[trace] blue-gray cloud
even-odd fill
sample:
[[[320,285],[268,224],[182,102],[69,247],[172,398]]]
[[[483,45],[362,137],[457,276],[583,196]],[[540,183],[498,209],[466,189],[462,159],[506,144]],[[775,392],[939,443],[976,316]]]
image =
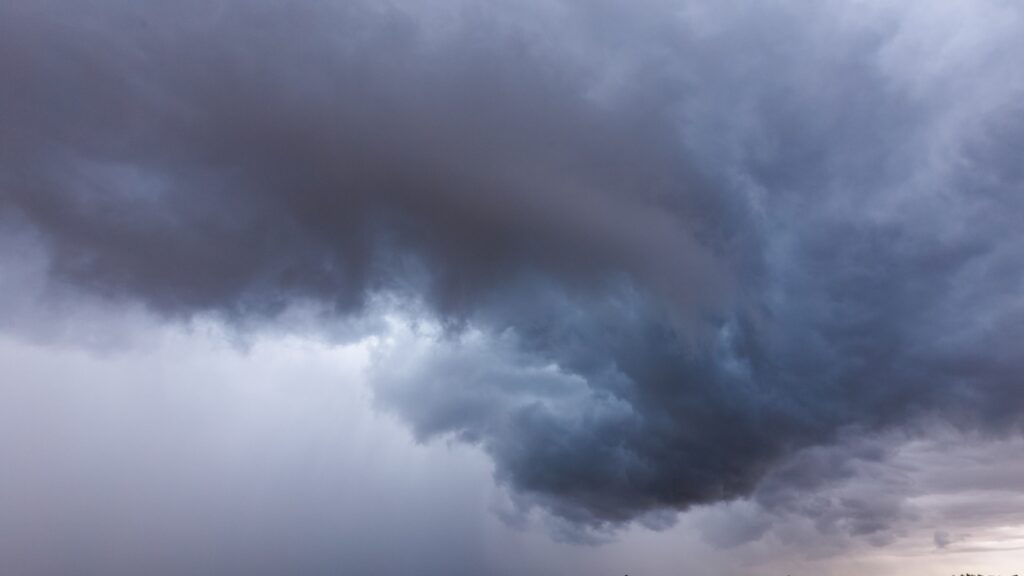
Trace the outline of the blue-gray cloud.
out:
[[[745,496],[799,449],[832,443],[849,430],[886,431],[933,417],[992,434],[1019,431],[1024,411],[1022,336],[1022,174],[1016,152],[1024,141],[1024,82],[1014,57],[1024,52],[1021,10],[998,2],[955,4],[942,18],[913,2],[903,7],[785,2],[771,4],[510,2],[494,7],[464,1],[442,11],[398,3],[285,4],[92,2],[15,3],[0,8],[0,208],[6,228],[36,239],[48,255],[53,282],[116,300],[138,301],[171,318],[213,313],[233,320],[270,321],[294,302],[313,302],[343,315],[359,312],[372,295],[387,294],[423,307],[444,329],[437,349],[400,369],[380,371],[380,400],[424,438],[449,435],[480,444],[495,461],[497,477],[532,502],[575,524],[607,528],[655,511]]]

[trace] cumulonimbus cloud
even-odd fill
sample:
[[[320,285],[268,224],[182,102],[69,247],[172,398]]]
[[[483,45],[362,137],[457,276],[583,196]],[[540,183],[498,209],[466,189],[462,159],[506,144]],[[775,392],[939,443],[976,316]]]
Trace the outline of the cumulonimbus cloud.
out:
[[[898,8],[871,3],[697,4],[510,1],[490,10],[470,1],[439,9],[414,3],[91,2],[13,2],[0,11],[0,214],[9,233],[26,233],[48,253],[53,281],[107,297],[132,299],[174,318],[207,313],[269,321],[291,304],[310,301],[347,315],[384,292],[420,302],[444,329],[431,349],[379,370],[381,402],[401,415],[421,438],[453,434],[482,446],[495,461],[497,477],[528,499],[571,521],[593,526],[629,521],[645,513],[748,495],[786,457],[853,429],[880,432],[933,416],[992,433],[1019,430],[1024,407],[1022,339],[1022,173],[1015,152],[1024,141],[1023,81],[1013,56],[1024,50],[1021,10],[996,2],[954,4],[943,17],[914,2]]]

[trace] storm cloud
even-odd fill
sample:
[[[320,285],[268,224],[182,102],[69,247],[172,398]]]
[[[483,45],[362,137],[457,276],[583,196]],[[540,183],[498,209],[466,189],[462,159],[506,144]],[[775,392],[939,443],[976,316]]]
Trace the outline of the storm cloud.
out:
[[[1024,291],[1024,177],[1019,151],[1024,143],[1024,11],[1012,3],[776,2],[772,3],[468,1],[438,7],[426,2],[54,2],[9,1],[0,8],[0,215],[6,240],[33,246],[43,255],[50,283],[79,296],[140,304],[170,320],[211,315],[237,325],[273,324],[293,305],[313,305],[338,318],[370,315],[383,300],[407,320],[392,322],[370,368],[378,405],[397,414],[421,440],[445,436],[478,445],[493,459],[495,475],[526,507],[539,506],[572,525],[605,530],[655,513],[755,495],[763,501],[801,485],[797,455],[857,434],[908,433],[935,419],[988,435],[1018,434],[1024,421]]]

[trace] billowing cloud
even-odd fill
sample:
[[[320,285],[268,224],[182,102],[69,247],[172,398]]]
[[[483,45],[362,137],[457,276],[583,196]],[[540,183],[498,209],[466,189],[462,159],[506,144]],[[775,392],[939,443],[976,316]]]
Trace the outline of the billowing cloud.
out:
[[[570,524],[603,529],[664,510],[798,488],[794,456],[858,433],[911,432],[925,419],[946,420],[966,430],[997,434],[1019,431],[1024,411],[1022,195],[1024,176],[1015,152],[1024,140],[1024,82],[1017,57],[1024,48],[1022,10],[1004,2],[887,5],[873,2],[692,3],[688,2],[459,2],[442,9],[416,2],[177,3],[96,1],[13,2],[0,9],[0,211],[6,235],[43,251],[53,284],[90,296],[139,303],[171,319],[211,314],[239,323],[272,322],[291,306],[311,303],[339,317],[366,312],[369,301],[389,300],[411,318],[377,354],[378,402],[400,416],[420,438],[448,436],[480,445],[494,461],[496,476],[528,505],[539,505]],[[814,514],[864,535],[879,531],[885,503],[849,501]]]

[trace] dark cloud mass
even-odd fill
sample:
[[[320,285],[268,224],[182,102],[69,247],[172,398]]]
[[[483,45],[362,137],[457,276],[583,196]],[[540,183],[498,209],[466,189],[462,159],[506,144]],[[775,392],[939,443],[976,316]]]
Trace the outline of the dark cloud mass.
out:
[[[17,0],[0,5],[0,214],[6,234],[43,245],[54,283],[116,300],[138,301],[171,318],[209,314],[270,322],[289,305],[311,302],[343,315],[361,312],[372,296],[391,295],[440,323],[430,345],[409,341],[377,364],[378,402],[400,415],[420,438],[452,435],[480,445],[494,459],[496,475],[522,498],[578,525],[607,528],[652,512],[750,495],[767,474],[801,449],[831,444],[843,434],[904,429],[932,417],[983,433],[1019,432],[1024,412],[1024,329],[1021,147],[1024,143],[1024,75],[1017,64],[1024,49],[1021,8],[997,1],[976,3],[974,20],[917,3],[777,2],[457,2],[440,7],[418,2],[154,2]],[[772,474],[777,494],[800,484],[798,475]]]

